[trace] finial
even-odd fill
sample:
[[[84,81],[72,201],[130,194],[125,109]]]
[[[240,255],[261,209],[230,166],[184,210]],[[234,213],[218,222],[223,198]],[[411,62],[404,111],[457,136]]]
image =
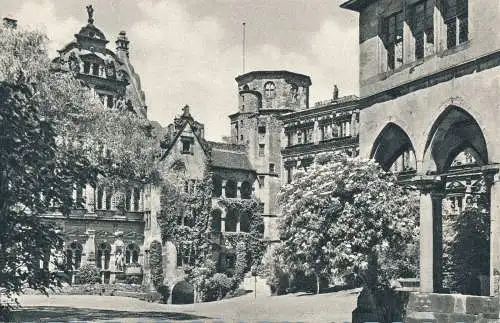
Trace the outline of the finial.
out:
[[[182,110],[183,110],[183,117],[189,117],[190,115],[189,109],[189,105],[185,105]]]
[[[93,16],[94,10],[92,6],[93,5],[89,5],[85,7],[87,8],[86,9],[88,14],[88,22],[89,24],[93,24],[94,21]]]

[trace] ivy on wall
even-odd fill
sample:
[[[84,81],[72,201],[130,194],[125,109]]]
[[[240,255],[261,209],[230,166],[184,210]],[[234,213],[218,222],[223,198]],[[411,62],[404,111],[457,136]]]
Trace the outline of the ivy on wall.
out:
[[[160,202],[161,209],[158,218],[163,241],[171,241],[176,245],[178,255],[177,260],[187,275],[187,280],[195,286],[198,300],[205,301],[221,298],[221,290],[226,291],[226,282],[221,283],[220,275],[214,278],[217,273],[224,273],[231,278],[231,289],[236,289],[244,278],[245,272],[249,271],[252,265],[259,265],[265,249],[263,238],[264,224],[261,214],[260,203],[255,199],[240,199],[218,198],[218,205],[228,210],[234,210],[248,219],[248,232],[233,232],[223,235],[230,245],[236,248],[236,261],[234,271],[228,272],[219,264],[218,251],[223,250],[224,246],[217,245],[215,241],[210,239],[212,231],[212,174],[209,163],[205,168],[206,172],[202,180],[192,182],[182,174],[174,174],[169,180],[164,182]]]

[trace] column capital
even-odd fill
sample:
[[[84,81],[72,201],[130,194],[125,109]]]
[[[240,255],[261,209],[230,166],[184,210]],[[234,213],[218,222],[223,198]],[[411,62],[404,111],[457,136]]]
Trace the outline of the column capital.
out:
[[[444,195],[444,188],[443,181],[441,176],[435,175],[417,175],[407,181],[407,183],[416,187],[421,193],[426,194],[430,194],[434,196]]]

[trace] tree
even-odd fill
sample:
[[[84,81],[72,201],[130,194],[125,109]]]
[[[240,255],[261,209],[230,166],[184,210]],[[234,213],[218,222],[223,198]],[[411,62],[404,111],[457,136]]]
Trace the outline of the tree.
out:
[[[447,255],[445,263],[445,267],[448,271],[449,287],[455,292],[466,294],[481,295],[481,285],[480,276],[489,276],[490,238],[490,220],[489,215],[485,208],[472,204],[466,207],[451,223],[450,227],[451,233],[451,239],[445,248]]]
[[[373,309],[380,308],[374,297],[381,288],[389,286],[391,279],[397,278],[400,274],[399,268],[392,268],[392,262],[402,252],[392,253],[416,242],[418,235],[416,203],[413,202],[409,191],[398,184],[395,176],[385,172],[374,161],[366,161],[359,158],[350,158],[340,153],[319,155],[312,166],[305,172],[298,172],[292,183],[282,188],[278,197],[283,216],[280,225],[281,234],[285,239],[283,246],[284,262],[292,269],[301,269],[316,276],[317,283],[322,275],[332,280],[353,272],[363,280],[365,288],[370,291]],[[383,309],[379,309],[382,317]]]
[[[58,151],[55,141],[55,134],[53,124],[50,120],[45,120],[39,115],[38,110],[31,100],[31,92],[27,86],[0,83],[0,197],[0,254],[0,289],[9,298],[21,292],[27,286],[46,293],[51,287],[60,285],[60,277],[49,271],[48,265],[54,250],[62,248],[62,241],[59,231],[50,223],[42,221],[39,215],[52,207],[66,213],[74,206],[71,197],[74,178],[87,173],[91,168],[87,161],[66,151]],[[10,309],[8,304],[6,310]]]
[[[152,127],[147,120],[123,112],[106,110],[90,90],[70,73],[52,71],[46,48],[47,38],[42,32],[0,27],[0,197],[0,253],[0,288],[9,298],[20,293],[27,286],[47,293],[50,288],[60,283],[58,277],[49,271],[48,264],[56,249],[62,249],[63,237],[59,229],[39,216],[50,210],[57,210],[66,215],[75,207],[72,195],[75,184],[96,184],[104,179],[114,185],[120,186],[133,182],[152,182],[159,178],[155,167],[154,150],[155,138],[149,135]],[[109,150],[109,154],[103,154],[103,147]]]

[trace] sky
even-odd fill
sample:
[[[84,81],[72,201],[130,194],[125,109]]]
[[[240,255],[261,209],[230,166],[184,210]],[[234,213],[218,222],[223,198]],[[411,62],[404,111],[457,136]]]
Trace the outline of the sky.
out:
[[[2,0],[0,15],[16,18],[21,28],[39,29],[47,33],[49,40],[49,56],[55,57],[58,49],[73,40],[74,36],[87,22],[86,5],[93,4],[95,25],[103,31],[109,41],[108,47],[114,50],[116,37],[121,30],[125,30],[130,41],[130,59],[141,78],[142,88],[145,92],[149,119],[159,121],[164,127],[172,122],[174,117],[180,114],[183,106],[188,104],[194,118],[205,125],[206,137],[210,140],[219,140],[230,132],[228,115],[237,111],[238,103],[238,91],[235,77],[242,74],[242,22],[246,23],[246,72],[257,70],[287,70],[311,76],[310,103],[331,98],[334,84],[338,84],[340,95],[358,94],[358,15],[338,7],[344,0],[108,0],[104,1],[80,0]]]

